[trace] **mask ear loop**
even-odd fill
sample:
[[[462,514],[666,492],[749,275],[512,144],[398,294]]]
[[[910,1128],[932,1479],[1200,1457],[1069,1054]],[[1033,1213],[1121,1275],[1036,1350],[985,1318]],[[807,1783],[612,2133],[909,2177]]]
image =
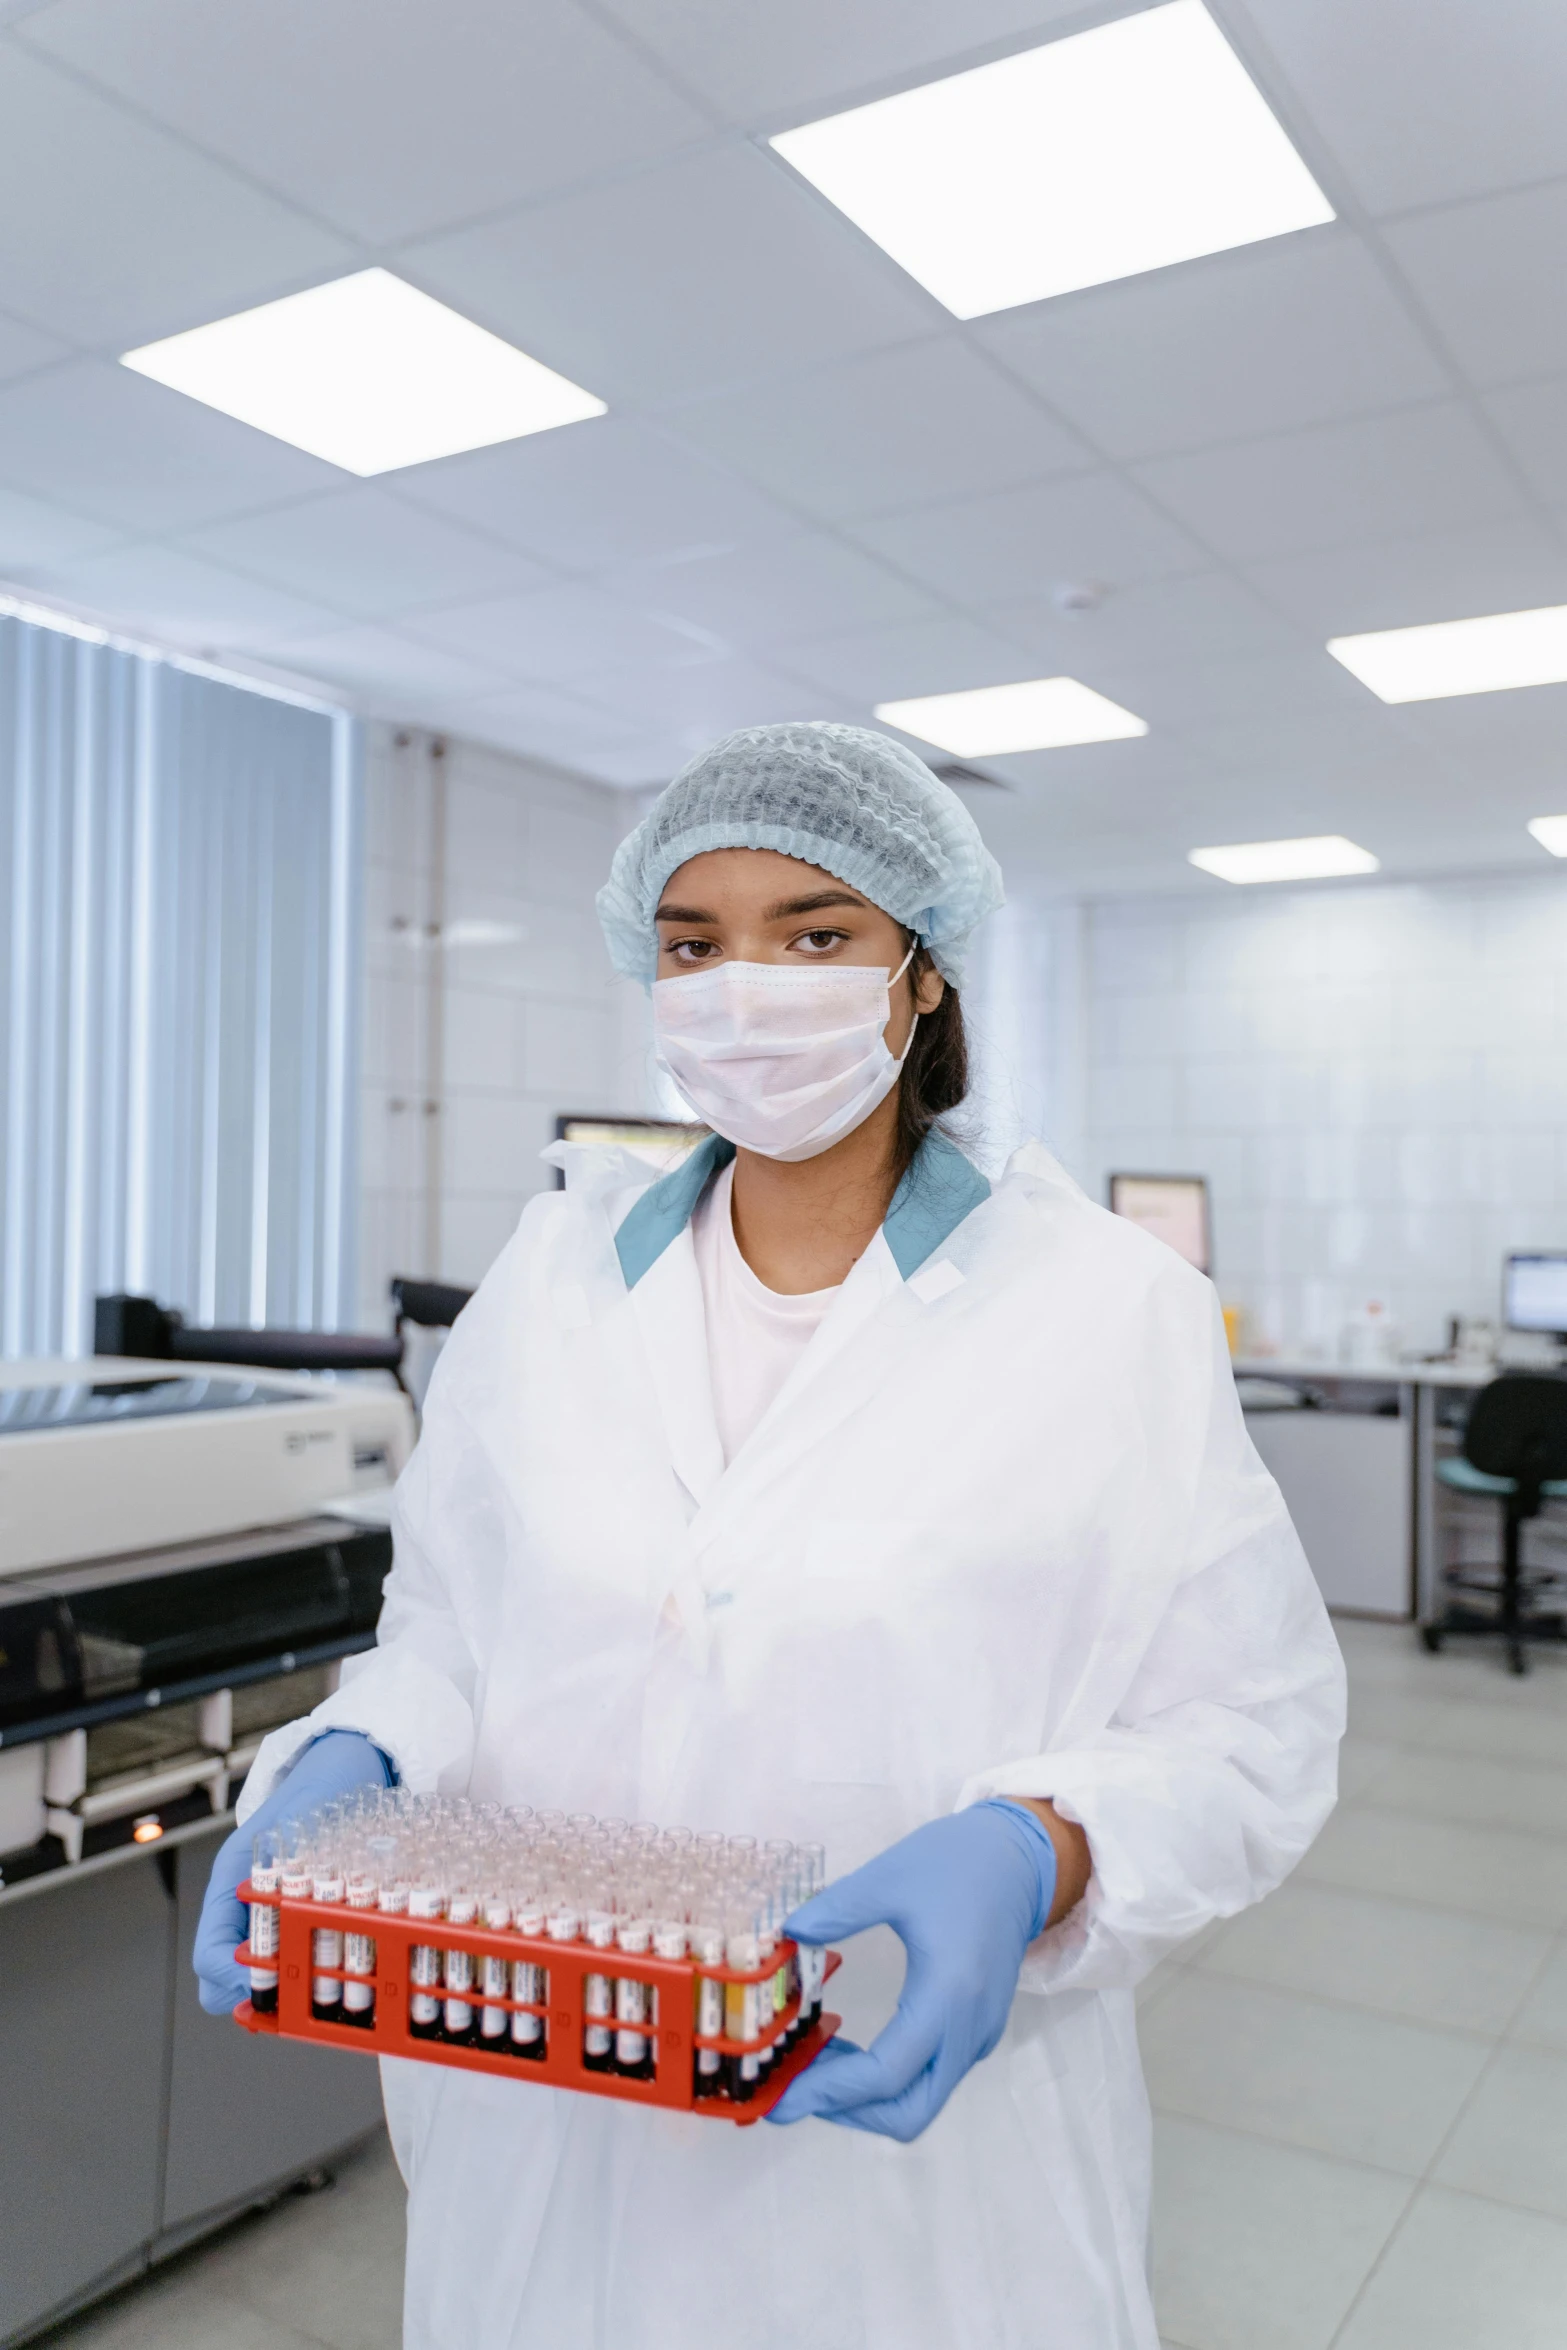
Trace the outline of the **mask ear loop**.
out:
[[[891,974],[888,983],[889,1011],[888,1015],[891,1019],[891,990],[909,968],[918,949],[919,943],[917,935],[912,939],[904,959],[897,971]],[[907,1060],[921,1015],[916,1008],[913,1014],[907,1039],[895,1066],[901,1072]]]

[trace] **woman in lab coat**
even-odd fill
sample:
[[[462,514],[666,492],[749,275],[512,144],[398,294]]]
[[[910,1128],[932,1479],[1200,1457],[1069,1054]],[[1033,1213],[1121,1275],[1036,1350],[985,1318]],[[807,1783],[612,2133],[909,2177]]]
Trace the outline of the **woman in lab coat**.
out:
[[[806,725],[747,730],[694,762],[622,848],[600,906],[618,967],[651,980],[661,1058],[712,1134],[677,1172],[656,1181],[623,1153],[567,1152],[567,1189],[537,1197],[450,1338],[395,1506],[396,1553],[377,1644],[315,1715],[266,1741],[240,1810],[269,1817],[385,1767],[413,1787],[826,1843],[835,1884],[799,1917],[806,1938],[849,1942],[834,1992],[847,2032],[785,2095],[777,2126],[746,2130],[412,2062],[383,2067],[392,2140],[409,2187],[408,2350],[956,2350],[1157,2350],[1145,2272],[1150,2138],[1131,1992],[1160,1955],[1278,1884],[1332,1807],[1344,1688],[1337,1648],[1281,1499],[1244,1433],[1211,1287],[1160,1242],[1095,1208],[1036,1144],[992,1186],[933,1121],[962,1097],[961,952],[1000,885],[966,810],[907,749],[859,729]],[[223,1969],[249,1828],[216,1872],[198,1964],[209,2006],[231,2005],[241,1986]]]

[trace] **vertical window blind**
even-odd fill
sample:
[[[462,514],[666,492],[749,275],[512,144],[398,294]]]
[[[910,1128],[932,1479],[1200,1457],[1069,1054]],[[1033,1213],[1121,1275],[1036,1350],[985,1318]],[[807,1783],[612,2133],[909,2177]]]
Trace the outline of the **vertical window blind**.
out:
[[[0,1351],[9,1357],[89,1352],[95,1294],[122,1289],[180,1308],[191,1322],[340,1327],[352,1298],[359,865],[359,728],[347,714],[272,695],[112,641],[0,611]]]

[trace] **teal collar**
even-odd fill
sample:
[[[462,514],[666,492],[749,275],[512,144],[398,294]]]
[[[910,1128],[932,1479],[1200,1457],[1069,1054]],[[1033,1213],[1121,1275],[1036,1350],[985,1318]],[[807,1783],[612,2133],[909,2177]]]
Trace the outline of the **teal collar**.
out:
[[[955,1145],[933,1130],[901,1180],[882,1229],[900,1275],[906,1281],[946,1240],[956,1227],[990,1195],[991,1185]],[[734,1156],[734,1145],[714,1134],[697,1147],[679,1167],[652,1185],[635,1203],[616,1231],[615,1246],[628,1290],[634,1287],[688,1223],[708,1183]]]

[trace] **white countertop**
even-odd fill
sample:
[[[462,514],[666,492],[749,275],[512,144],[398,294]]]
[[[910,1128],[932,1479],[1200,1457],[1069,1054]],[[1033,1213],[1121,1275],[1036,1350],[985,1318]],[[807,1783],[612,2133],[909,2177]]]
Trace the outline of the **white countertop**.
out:
[[[1502,1366],[1443,1363],[1401,1362],[1378,1366],[1359,1365],[1351,1366],[1324,1359],[1280,1355],[1238,1358],[1233,1363],[1234,1376],[1292,1381],[1357,1381],[1379,1384],[1399,1384],[1464,1389],[1474,1389],[1487,1384]]]

